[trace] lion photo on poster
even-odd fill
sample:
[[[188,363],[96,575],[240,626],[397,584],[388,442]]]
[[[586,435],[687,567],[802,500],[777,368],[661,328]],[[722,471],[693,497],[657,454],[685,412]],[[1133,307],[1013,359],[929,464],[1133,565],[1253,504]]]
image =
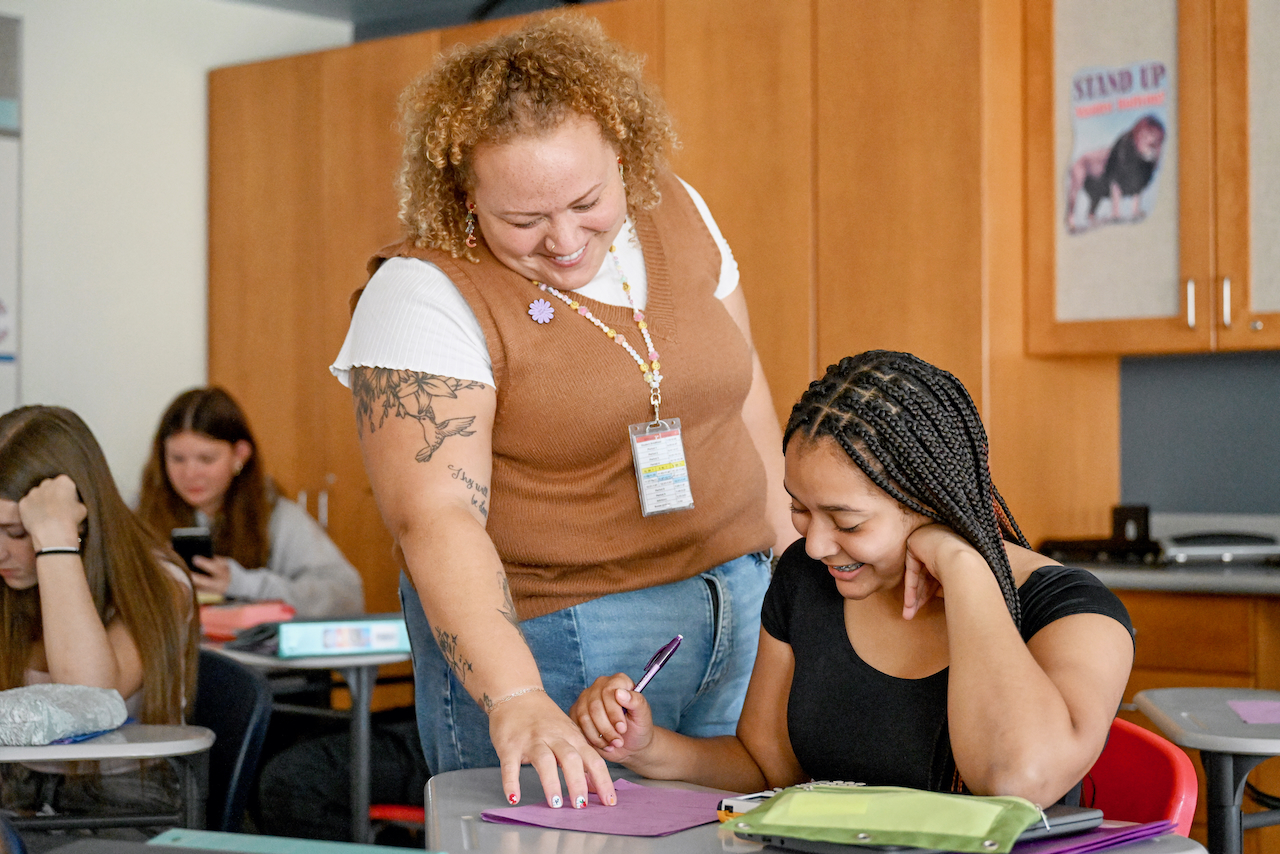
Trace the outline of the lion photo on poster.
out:
[[[1080,70],[1071,80],[1071,116],[1074,143],[1071,158],[1065,169],[1066,202],[1064,222],[1068,234],[1077,235],[1103,225],[1142,222],[1154,204],[1159,182],[1161,157],[1171,130],[1169,126],[1166,88],[1169,75],[1163,62],[1149,61],[1123,67]]]

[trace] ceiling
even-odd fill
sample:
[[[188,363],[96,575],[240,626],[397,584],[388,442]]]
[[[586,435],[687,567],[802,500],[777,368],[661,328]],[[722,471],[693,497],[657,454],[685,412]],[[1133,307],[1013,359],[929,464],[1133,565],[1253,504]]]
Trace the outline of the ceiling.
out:
[[[566,5],[575,5],[581,0],[238,0],[244,2],[351,22],[354,26],[354,40],[358,41],[464,24],[476,21],[529,13]]]

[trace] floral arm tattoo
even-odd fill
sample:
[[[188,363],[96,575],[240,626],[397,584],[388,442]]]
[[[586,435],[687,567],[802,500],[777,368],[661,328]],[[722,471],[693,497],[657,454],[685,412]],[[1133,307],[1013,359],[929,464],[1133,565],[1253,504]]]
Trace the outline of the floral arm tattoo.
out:
[[[400,369],[359,367],[351,369],[350,380],[360,438],[382,427],[388,417],[413,419],[418,422],[423,434],[423,445],[414,455],[417,462],[428,463],[446,439],[452,436],[468,437],[475,433],[470,429],[475,420],[475,415],[438,420],[434,406],[435,398],[457,399],[459,391],[485,387],[483,383]],[[472,662],[461,654],[457,634],[436,628],[435,639],[445,661],[461,683],[465,685],[469,674],[474,673]],[[454,479],[462,482],[472,494],[472,504],[487,518],[488,486],[475,481],[460,469],[450,466]],[[514,607],[503,576],[505,606],[498,610],[510,621],[515,620]],[[487,710],[492,707],[492,702],[486,694],[482,700]]]
[[[362,438],[367,425],[369,433],[381,427],[389,416],[417,420],[423,432],[424,444],[414,458],[419,462],[429,462],[446,438],[453,436],[472,436],[470,428],[476,416],[456,417],[438,421],[434,409],[433,400],[440,397],[456,399],[459,391],[484,387],[483,383],[405,370],[381,368],[352,368],[350,378],[358,429]]]

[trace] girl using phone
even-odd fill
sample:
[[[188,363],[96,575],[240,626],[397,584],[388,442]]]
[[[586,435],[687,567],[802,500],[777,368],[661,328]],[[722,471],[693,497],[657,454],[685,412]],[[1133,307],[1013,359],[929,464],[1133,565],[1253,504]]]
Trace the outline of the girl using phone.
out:
[[[649,777],[688,780],[734,791],[752,791],[820,778],[946,791],[1019,795],[1041,805],[1068,798],[1101,752],[1132,666],[1133,644],[1129,616],[1117,598],[1085,570],[1067,568],[1031,550],[990,477],[986,435],[971,398],[956,377],[909,354],[875,351],[842,360],[808,388],[793,409],[784,434],[785,478],[794,524],[803,537],[783,554],[764,600],[759,650],[736,735],[697,740],[653,726],[646,702],[625,674],[601,678],[581,696],[570,712],[600,754]]]
[[[130,715],[145,723],[179,724],[194,693],[199,639],[194,598],[187,575],[163,545],[152,538],[120,497],[100,448],[86,424],[69,409],[31,405],[0,416],[0,641],[0,690],[47,682],[116,689],[123,697]],[[4,806],[8,809],[37,809],[47,803],[60,812],[98,810],[111,803],[170,805],[176,803],[176,784],[164,765],[142,771],[137,762],[100,763],[99,774],[70,774],[64,765],[0,765]]]
[[[151,455],[144,471],[140,493],[139,516],[157,532],[168,536],[172,529],[200,526],[211,529],[214,557],[195,556],[193,580],[199,591],[243,600],[282,600],[295,608],[299,617],[343,616],[363,612],[362,579],[322,529],[299,505],[280,496],[267,476],[245,414],[227,392],[219,387],[190,389],[177,397],[165,411],[153,440]]]

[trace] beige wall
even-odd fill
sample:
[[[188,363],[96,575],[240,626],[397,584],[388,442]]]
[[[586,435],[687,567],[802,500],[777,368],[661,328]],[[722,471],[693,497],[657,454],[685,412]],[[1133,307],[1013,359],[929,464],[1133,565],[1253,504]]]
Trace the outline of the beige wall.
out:
[[[22,20],[21,305],[20,401],[57,404],[75,408],[95,430],[126,496],[135,491],[149,436],[166,402],[180,390],[206,381],[207,72],[214,67],[351,43],[351,24],[272,10],[230,0],[0,0],[0,14]]]

